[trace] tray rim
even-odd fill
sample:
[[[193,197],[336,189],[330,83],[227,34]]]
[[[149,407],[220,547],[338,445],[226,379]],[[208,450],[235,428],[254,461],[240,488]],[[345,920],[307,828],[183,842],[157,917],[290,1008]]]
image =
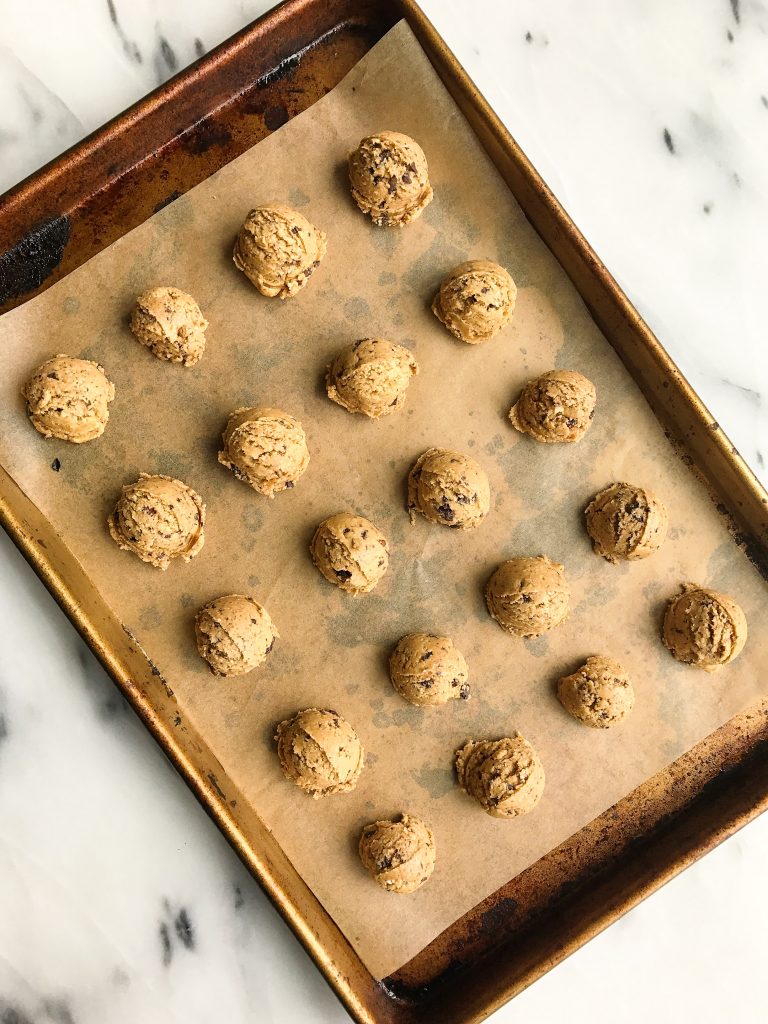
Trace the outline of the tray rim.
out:
[[[34,531],[0,494],[0,523],[110,675],[198,799],[277,908],[353,1018],[363,1024],[412,1020],[407,1007],[374,1009],[370,998],[340,966],[337,958],[322,943],[295,894],[287,890],[271,872],[271,865],[251,846],[225,802],[195,768],[149,702],[143,698],[115,652],[104,643],[97,625],[82,611],[67,582],[35,538]],[[723,462],[730,466],[748,496],[766,507],[768,495],[681,372],[549,189],[415,0],[392,0],[417,37],[442,80],[460,106],[469,105],[530,185],[562,232],[565,243],[576,253],[623,316],[663,375],[674,382],[694,419],[713,429],[710,436]],[[512,982],[499,984],[482,1005],[450,1017],[451,1022],[478,1023],[684,869],[768,808],[768,788],[747,807],[728,814],[710,829],[710,838],[698,838],[691,851],[677,854],[650,877],[627,887],[599,913],[575,928],[553,956],[531,966]],[[110,137],[131,129],[141,117],[174,98],[196,77],[193,71],[209,66],[245,47],[255,27],[275,23],[306,6],[308,0],[284,0],[197,61],[39,169],[0,197],[5,202],[22,205],[52,181],[65,165],[85,159]],[[359,961],[327,912],[321,908],[323,914],[353,958]],[[363,968],[374,989],[381,985]]]

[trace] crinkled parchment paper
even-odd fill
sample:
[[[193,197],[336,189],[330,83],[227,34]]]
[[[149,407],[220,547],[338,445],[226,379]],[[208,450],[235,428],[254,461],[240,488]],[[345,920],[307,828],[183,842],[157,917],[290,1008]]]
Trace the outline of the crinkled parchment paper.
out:
[[[62,534],[106,599],[168,679],[181,705],[375,976],[391,973],[480,900],[573,833],[762,694],[767,641],[757,628],[764,603],[763,582],[730,538],[706,493],[674,453],[647,405],[557,263],[534,233],[404,23],[372,50],[330,95],[41,295],[1,319],[0,459]],[[114,546],[104,521],[122,485],[142,471],[175,474],[201,492],[208,505],[205,548],[195,560],[161,573]],[[274,198],[291,204],[329,233],[328,255],[302,294],[285,302],[262,298],[231,263],[232,239],[249,208]],[[411,133],[427,153],[436,198],[417,222],[403,230],[375,229],[349,199],[345,156],[363,135],[384,127]],[[28,423],[18,389],[37,363],[59,351],[103,362],[118,391],[104,438],[79,447],[43,440]],[[334,708],[355,724],[367,751],[366,768],[354,793],[312,802],[281,776],[272,739],[275,722],[312,704]],[[215,461],[227,413],[247,404],[282,407],[303,421],[311,451],[310,468],[298,486],[270,501],[249,490]],[[455,787],[452,754],[469,737],[496,737],[517,729],[533,742],[545,763],[548,786],[537,810],[522,820],[495,821]],[[689,579],[736,595],[753,627],[746,651],[733,665],[712,676],[677,664],[659,642],[663,601]],[[526,643],[506,636],[485,612],[482,586],[497,562],[511,555],[540,553],[564,562],[573,588],[573,611],[563,627]],[[421,366],[402,412],[378,423],[347,414],[323,395],[323,370],[338,347],[374,334],[411,346]],[[404,507],[406,474],[415,457],[432,445],[462,449],[479,459],[492,480],[492,512],[479,529],[465,534],[418,522],[411,527]],[[619,478],[654,488],[670,509],[671,535],[659,554],[635,565],[611,566],[591,552],[581,513],[594,491]],[[489,343],[474,348],[453,340],[428,309],[439,280],[455,263],[486,256],[509,267],[520,289],[513,325]],[[249,592],[268,608],[282,636],[263,669],[231,681],[212,677],[194,649],[193,617],[201,603],[228,592]],[[598,406],[592,430],[578,445],[544,446],[516,433],[504,416],[525,379],[555,366],[582,370],[597,386]],[[439,864],[429,884],[412,896],[379,891],[359,865],[355,844],[362,824],[405,808],[429,820],[437,837]],[[470,664],[473,699],[430,711],[409,707],[392,691],[386,671],[387,652],[404,632],[441,631],[453,637]],[[312,566],[307,548],[315,524],[328,515],[349,508],[370,518],[390,537],[391,570],[373,594],[355,599],[329,585]],[[133,340],[126,323],[136,293],[165,282],[192,292],[210,321],[206,356],[191,370],[159,362]],[[625,726],[602,733],[570,720],[552,694],[556,676],[598,651],[619,659],[634,678],[638,704]]]

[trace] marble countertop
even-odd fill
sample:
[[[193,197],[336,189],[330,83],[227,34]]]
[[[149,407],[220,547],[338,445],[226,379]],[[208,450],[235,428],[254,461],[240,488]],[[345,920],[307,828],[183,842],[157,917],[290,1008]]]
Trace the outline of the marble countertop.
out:
[[[91,1024],[343,1022],[347,1017],[307,957],[5,535],[0,533],[0,1003],[0,1024]],[[421,0],[430,17],[759,477],[768,481],[768,353],[763,307],[768,201],[768,8],[759,0],[614,1],[526,0]],[[494,1016],[494,1021],[637,1021],[758,1022],[766,1014],[760,990],[768,893],[763,882],[768,846],[768,819],[759,819],[596,939]],[[260,1],[74,0],[0,1],[0,190],[9,187],[271,6]]]

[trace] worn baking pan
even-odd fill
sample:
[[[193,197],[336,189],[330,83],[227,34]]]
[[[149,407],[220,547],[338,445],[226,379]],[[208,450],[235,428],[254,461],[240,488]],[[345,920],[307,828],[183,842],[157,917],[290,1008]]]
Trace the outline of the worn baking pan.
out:
[[[534,226],[570,276],[606,337],[613,345],[691,467],[707,481],[740,542],[759,566],[767,565],[768,497],[416,6],[408,0],[289,0],[0,200],[0,310],[10,309],[54,282],[319,98],[401,17],[406,17],[439,73]],[[221,770],[201,735],[175,729],[175,698],[116,619],[46,519],[0,469],[0,516],[3,524],[293,928],[354,1018],[360,1021],[397,1023],[478,1021],[692,861],[760,812],[768,801],[768,701],[739,716],[468,913],[383,983],[375,981],[252,811],[232,804]]]

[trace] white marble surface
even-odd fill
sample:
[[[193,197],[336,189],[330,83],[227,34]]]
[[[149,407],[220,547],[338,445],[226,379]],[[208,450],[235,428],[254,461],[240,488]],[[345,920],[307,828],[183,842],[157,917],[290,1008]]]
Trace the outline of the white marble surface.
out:
[[[77,1024],[344,1021],[345,1014],[299,947],[4,534],[0,538],[0,1024]],[[581,0],[474,0],[423,0],[425,9],[760,477],[768,480],[768,363],[764,306],[768,217],[768,7],[759,0]],[[757,1022],[767,1019],[761,991],[768,895],[764,881],[768,820],[758,820],[499,1012],[497,1021],[641,1022]],[[271,5],[259,0],[67,0],[0,0],[0,189],[10,186]]]

